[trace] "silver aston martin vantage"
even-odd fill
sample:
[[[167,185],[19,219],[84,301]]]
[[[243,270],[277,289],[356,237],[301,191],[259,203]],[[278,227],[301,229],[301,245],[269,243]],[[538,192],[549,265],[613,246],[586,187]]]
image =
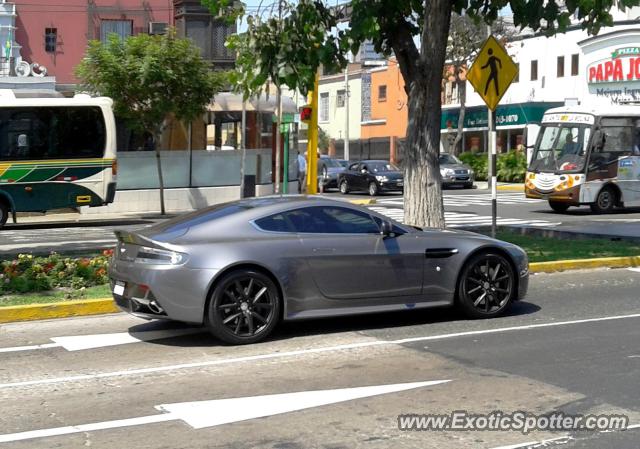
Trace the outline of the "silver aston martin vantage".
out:
[[[518,246],[469,232],[413,228],[393,221],[368,209],[345,202],[318,197],[285,196],[248,199],[214,206],[178,217],[138,232],[117,231],[118,244],[109,268],[114,301],[125,311],[147,319],[168,319],[207,325],[216,337],[230,344],[254,343],[267,337],[281,320],[289,320],[456,305],[471,318],[493,317],[504,312],[512,301],[523,298],[528,288],[528,257]]]

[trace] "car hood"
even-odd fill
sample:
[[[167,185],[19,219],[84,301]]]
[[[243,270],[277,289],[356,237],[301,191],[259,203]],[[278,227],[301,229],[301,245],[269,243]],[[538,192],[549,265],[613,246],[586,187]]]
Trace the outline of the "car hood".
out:
[[[441,163],[440,168],[444,169],[463,170],[468,170],[471,168],[467,165],[463,164],[442,164]]]
[[[345,170],[344,167],[327,167],[327,173],[331,175],[337,175],[337,174],[342,172]]]

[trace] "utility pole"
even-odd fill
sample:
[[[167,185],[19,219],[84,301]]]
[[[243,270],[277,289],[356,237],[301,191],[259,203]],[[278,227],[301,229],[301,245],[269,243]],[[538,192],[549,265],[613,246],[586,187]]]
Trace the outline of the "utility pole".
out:
[[[496,237],[497,217],[497,178],[496,161],[497,157],[496,153],[497,139],[496,130],[495,111],[491,110],[491,108],[487,107],[488,115],[489,151],[488,152],[488,180],[491,190],[491,205],[492,214],[491,235],[494,239]],[[490,37],[492,33],[491,26],[487,25],[487,36]]]
[[[318,129],[318,104],[319,74],[316,72],[313,92],[309,92],[309,102],[311,106],[311,119],[308,124],[307,166],[307,176],[306,180],[307,188],[306,192],[309,194],[316,194],[318,189],[317,168]]]
[[[349,97],[350,97],[348,76],[349,62],[347,62],[347,67],[346,65],[344,74],[345,92],[345,128],[344,147],[344,151],[343,158],[348,161],[349,159],[349,119],[350,121],[349,112]]]

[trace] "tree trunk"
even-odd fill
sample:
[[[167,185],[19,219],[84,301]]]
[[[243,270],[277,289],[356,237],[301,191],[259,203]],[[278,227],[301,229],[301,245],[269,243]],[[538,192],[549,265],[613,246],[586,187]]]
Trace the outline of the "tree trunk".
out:
[[[459,114],[456,137],[454,141],[454,153],[456,156],[463,152],[462,143],[463,136],[464,122],[466,110],[466,80],[461,80],[458,73],[456,78],[456,82],[458,89],[458,94],[460,105]]]
[[[438,156],[440,148],[441,94],[440,88],[450,21],[452,3],[448,0],[426,0],[423,31],[421,41],[420,61],[418,75],[410,79],[409,96],[409,120],[407,132],[407,147],[405,169],[404,219],[407,224],[424,227],[444,228],[445,224]]]
[[[162,167],[160,153],[160,149],[161,137],[162,131],[157,131],[159,132],[154,133],[154,148],[156,157],[159,186],[160,200],[161,216],[166,214],[164,198],[164,185]]]

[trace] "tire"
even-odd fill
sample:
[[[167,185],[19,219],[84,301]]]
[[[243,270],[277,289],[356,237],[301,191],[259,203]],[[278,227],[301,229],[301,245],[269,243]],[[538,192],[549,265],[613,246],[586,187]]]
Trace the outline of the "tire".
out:
[[[224,275],[217,283],[211,295],[207,312],[207,323],[212,334],[219,339],[233,345],[251,344],[265,339],[275,328],[280,318],[281,300],[277,287],[270,278],[261,272],[249,269],[240,269]]]
[[[370,196],[376,196],[379,194],[379,190],[378,185],[374,182],[370,182],[368,189],[368,192]]]
[[[549,205],[553,211],[557,212],[558,213],[563,213],[567,211],[570,206],[570,205],[566,203],[553,201],[549,201]]]
[[[350,189],[349,188],[347,180],[341,180],[339,187],[340,193],[344,195],[348,194]]]
[[[2,228],[6,223],[8,219],[10,211],[9,208],[6,203],[0,201],[0,228]]]
[[[504,256],[491,252],[486,252],[475,255],[465,263],[460,275],[457,288],[457,305],[468,318],[491,318],[501,315],[509,306],[515,296],[516,280],[512,265]]]
[[[617,201],[617,197],[616,193],[613,188],[609,186],[606,186],[601,189],[596,198],[595,202],[590,205],[592,212],[599,214],[611,213]]]

